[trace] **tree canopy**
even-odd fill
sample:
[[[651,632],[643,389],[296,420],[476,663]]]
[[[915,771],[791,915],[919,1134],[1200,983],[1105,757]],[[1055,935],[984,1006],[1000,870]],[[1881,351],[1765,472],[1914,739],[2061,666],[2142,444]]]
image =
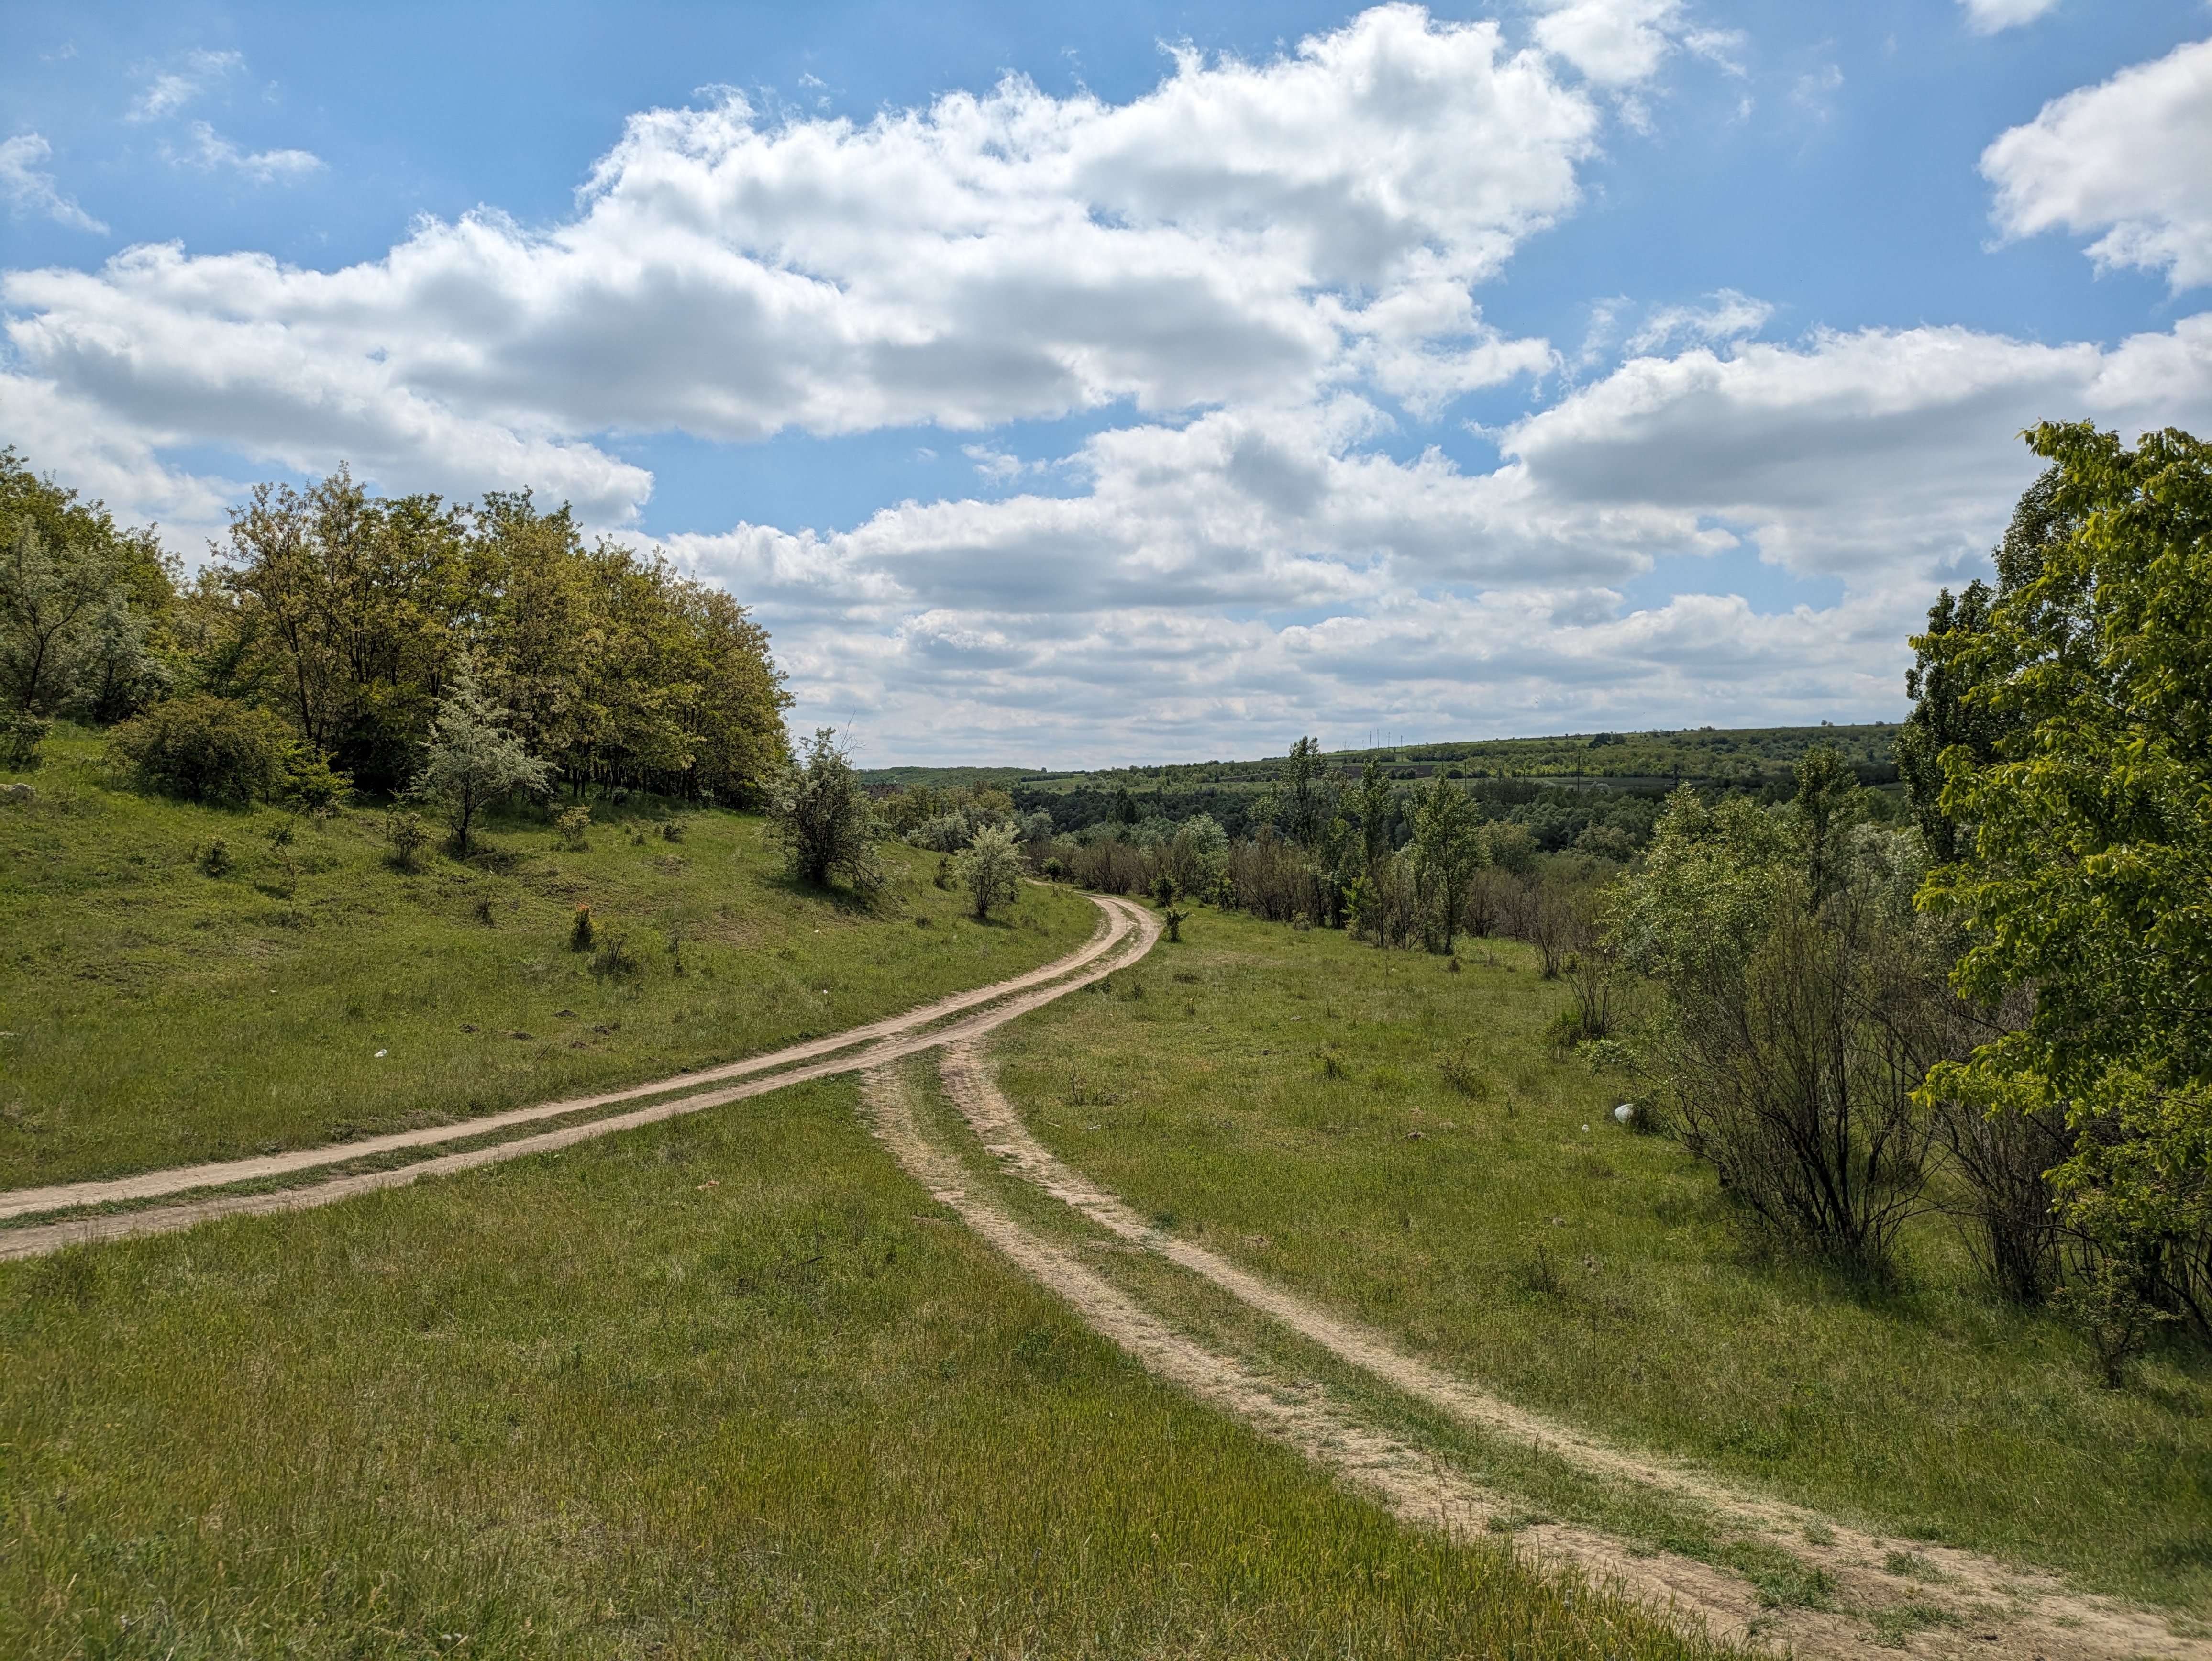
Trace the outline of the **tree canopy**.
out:
[[[763,801],[789,753],[781,715],[790,702],[764,630],[731,595],[684,575],[665,559],[603,537],[587,546],[566,508],[541,511],[528,492],[488,491],[477,503],[450,503],[434,494],[381,497],[343,468],[305,489],[262,484],[233,512],[227,539],[188,585],[149,530],[119,530],[99,503],[85,504],[9,452],[0,453],[0,713],[33,721],[59,713],[106,725],[167,697],[203,695],[279,715],[304,749],[368,788],[399,791],[413,780],[458,664],[467,660],[526,749],[570,788],[639,788],[701,800]]]
[[[1969,630],[1941,644],[1942,660],[1967,683],[1960,703],[1995,733],[1986,752],[1964,738],[1942,751],[1941,812],[1962,828],[1952,862],[1930,873],[1919,903],[1965,925],[1969,942],[1954,976],[1961,992],[1986,1004],[2022,989],[2033,999],[2025,1024],[1929,1074],[1924,1092],[2013,1114],[2062,1108],[2075,1138],[2071,1156],[2052,1174],[2073,1224],[2207,1325],[2212,1229],[2212,447],[2174,429],[2145,435],[2135,449],[2087,424],[2039,426],[2030,446],[2049,462],[2046,522],[2053,528]]]

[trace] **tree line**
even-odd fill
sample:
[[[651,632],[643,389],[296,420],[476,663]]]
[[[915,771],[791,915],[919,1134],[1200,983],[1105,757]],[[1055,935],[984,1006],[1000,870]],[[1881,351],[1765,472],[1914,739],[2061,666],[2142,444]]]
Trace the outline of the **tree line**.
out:
[[[118,527],[104,509],[40,477],[11,449],[0,466],[0,739],[27,757],[56,716],[118,729],[124,752],[152,761],[187,794],[260,794],[342,788],[396,794],[419,778],[441,709],[464,725],[489,716],[543,768],[545,786],[576,794],[634,788],[695,801],[759,804],[788,759],[782,712],[790,701],[763,627],[728,593],[686,576],[665,559],[603,538],[587,545],[567,508],[540,510],[529,492],[489,492],[475,503],[451,503],[433,494],[384,498],[339,471],[306,489],[262,484],[231,514],[228,534],[206,565],[189,577],[148,531]],[[197,745],[205,766],[173,765]]]

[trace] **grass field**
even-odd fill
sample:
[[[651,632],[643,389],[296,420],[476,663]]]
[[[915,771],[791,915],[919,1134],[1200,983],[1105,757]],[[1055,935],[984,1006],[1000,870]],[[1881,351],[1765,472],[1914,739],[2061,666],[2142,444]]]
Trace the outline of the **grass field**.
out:
[[[1931,1219],[1911,1237],[1906,1287],[1878,1301],[1753,1250],[1707,1171],[1670,1142],[1620,1129],[1609,1116],[1626,1086],[1550,1050],[1539,1034],[1568,994],[1538,979],[1522,947],[1479,944],[1459,974],[1437,958],[1373,951],[1340,934],[1290,929],[1206,910],[1104,994],[1070,997],[998,1034],[1001,1082],[1053,1150],[1168,1226],[1356,1316],[1514,1400],[1635,1446],[1677,1455],[1889,1535],[1990,1549],[2203,1618],[2212,1605],[2212,1363],[2187,1348],[2159,1355],[2127,1390],[2104,1389],[2081,1341],[2052,1319],[2012,1311],[1984,1293],[1948,1226]]]
[[[39,800],[0,807],[0,1188],[17,1187],[310,1145],[477,1115],[585,1088],[637,1081],[823,1033],[1016,973],[1073,949],[1096,928],[1096,909],[1079,897],[1038,890],[986,926],[965,917],[960,895],[935,887],[936,856],[886,845],[892,886],[869,910],[787,884],[762,819],[727,812],[596,806],[586,850],[567,849],[533,812],[493,821],[482,852],[464,863],[430,848],[410,873],[390,861],[378,812],[357,809],[321,828],[267,808],[247,813],[182,806],[112,788],[91,741],[58,742],[31,782]],[[592,907],[598,950],[569,949],[577,905]],[[231,868],[211,877],[203,855],[215,837],[226,843]],[[634,967],[605,958],[609,941],[622,941]],[[270,839],[289,824],[289,849]]]
[[[320,1213],[240,1222],[0,1269],[0,1653],[27,1656],[872,1656],[1669,1658],[1706,1652],[1585,1590],[1536,1579],[1492,1546],[1453,1547],[1398,1525],[1280,1451],[1149,1379],[959,1228],[898,1171],[855,1120],[855,1085],[842,1080]]]

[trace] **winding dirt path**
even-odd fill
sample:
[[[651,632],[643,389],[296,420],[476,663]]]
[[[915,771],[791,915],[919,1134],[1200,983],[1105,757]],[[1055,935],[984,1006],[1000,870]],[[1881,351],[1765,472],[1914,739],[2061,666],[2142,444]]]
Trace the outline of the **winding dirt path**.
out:
[[[1159,930],[1148,912],[1123,900],[1099,898],[1103,927],[1082,948],[1039,969],[856,1028],[701,1073],[421,1130],[244,1160],[196,1165],[117,1179],[0,1193],[0,1219],[276,1177],[392,1151],[469,1138],[644,1097],[690,1088],[693,1092],[623,1113],[384,1170],[352,1173],[312,1184],[260,1193],[218,1195],[164,1207],[88,1216],[0,1231],[0,1262],[39,1256],[76,1244],[174,1232],[220,1218],[316,1208],[361,1194],[572,1146],[584,1141],[725,1104],[808,1080],[866,1069],[949,1042],[973,1041],[989,1030],[1113,972],[1149,950]],[[702,1092],[695,1086],[733,1077],[745,1081]]]
[[[1235,1415],[1377,1500],[1404,1521],[1467,1538],[1485,1533],[1497,1499],[1416,1445],[1379,1429],[1312,1381],[1285,1378],[1243,1357],[1218,1354],[1149,1311],[1060,1245],[1036,1234],[972,1189],[973,1177],[956,1156],[931,1141],[920,1126],[902,1069],[890,1065],[867,1074],[864,1089],[871,1128],[901,1165],[981,1238],[1060,1299],[1088,1325],[1155,1373],[1210,1406]],[[1683,1597],[1650,1576],[1626,1587],[1598,1560],[1605,1542],[1589,1536],[1590,1553],[1573,1567],[1599,1566],[1608,1592],[1657,1600],[1669,1615],[1705,1610],[1729,1597],[1753,1610],[1753,1601],[1741,1583],[1698,1565],[1684,1565]]]
[[[1882,1538],[1839,1524],[1815,1512],[1730,1488],[1683,1465],[1637,1457],[1508,1402],[1406,1352],[1376,1330],[1340,1317],[1200,1244],[1167,1234],[1053,1154],[1030,1131],[995,1082],[975,1039],[948,1043],[942,1065],[947,1092],[1000,1171],[1024,1179],[1123,1241],[1173,1262],[1370,1375],[1486,1433],[1532,1445],[1620,1488],[1650,1489],[1691,1501],[1746,1537],[1763,1537],[1826,1573],[1837,1589],[1839,1610],[1760,1610],[1751,1586],[1732,1573],[1665,1554],[1638,1555],[1595,1530],[1548,1524],[1518,1529],[1516,1538],[1539,1555],[1704,1619],[1712,1632],[1735,1641],[1780,1642],[1807,1656],[1863,1655],[1875,1632],[1869,1617],[1892,1615],[1892,1636],[1907,1652],[1928,1656],[2014,1656],[2054,1661],[2106,1661],[2112,1658],[2212,1658],[2212,1642],[2174,1635],[2162,1618],[2108,1598],[2075,1593],[2051,1575],[2011,1568],[1968,1551]],[[1216,1380],[1207,1396],[1381,1494],[1392,1509],[1462,1532],[1511,1507],[1369,1426],[1312,1385],[1292,1386],[1297,1409],[1281,1405],[1285,1387],[1246,1360],[1207,1356]],[[899,1135],[885,1136],[904,1164],[1024,1269],[1059,1290],[1066,1255],[961,1190],[957,1163],[939,1149],[909,1157]],[[1109,1312],[1095,1294],[1066,1294],[1094,1327],[1151,1364],[1157,1316],[1100,1321]],[[870,1075],[881,1123],[914,1124],[884,1074]],[[1904,1550],[1921,1560],[1911,1579],[1887,1572],[1884,1558]]]

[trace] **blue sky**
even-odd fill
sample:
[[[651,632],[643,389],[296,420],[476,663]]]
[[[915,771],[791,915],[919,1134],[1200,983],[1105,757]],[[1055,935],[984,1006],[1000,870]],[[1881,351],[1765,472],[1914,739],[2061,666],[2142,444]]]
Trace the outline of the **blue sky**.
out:
[[[1586,727],[1895,717],[1908,631],[1939,583],[1971,575],[2035,465],[2012,435],[2039,417],[2212,428],[2212,9],[2196,3],[1981,0],[1835,5],[1553,0],[1492,7],[471,7],[18,6],[3,86],[0,438],[198,558],[246,484],[351,465],[389,490],[538,487],[614,535],[657,543],[761,610],[809,721],[851,725],[869,758],[1102,762],[1277,751],[1299,731],[1352,743],[1376,726],[1419,739]]]

